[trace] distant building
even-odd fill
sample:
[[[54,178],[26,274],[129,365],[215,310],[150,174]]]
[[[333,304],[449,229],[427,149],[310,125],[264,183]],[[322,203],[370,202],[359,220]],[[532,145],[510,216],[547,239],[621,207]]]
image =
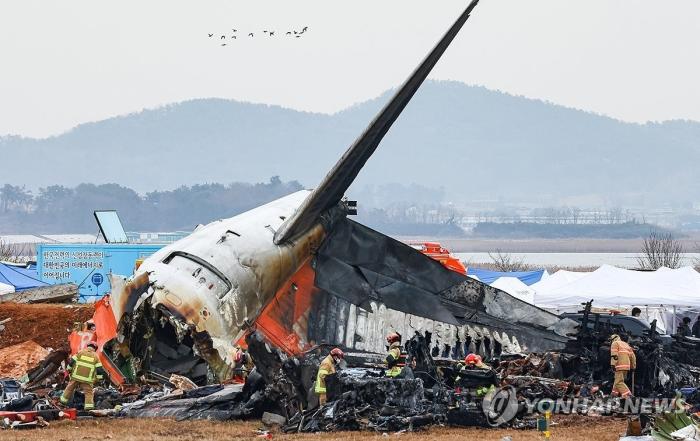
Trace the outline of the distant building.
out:
[[[173,232],[150,232],[146,233],[136,232],[127,232],[127,237],[130,243],[153,244],[170,244],[185,237],[192,233],[187,231],[177,231]]]

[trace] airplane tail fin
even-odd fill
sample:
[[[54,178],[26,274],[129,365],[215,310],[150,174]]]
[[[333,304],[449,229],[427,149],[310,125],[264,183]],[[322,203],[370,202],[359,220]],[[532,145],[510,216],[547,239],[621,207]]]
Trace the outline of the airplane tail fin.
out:
[[[283,243],[294,238],[308,230],[317,222],[321,214],[338,203],[390,128],[396,120],[469,17],[480,0],[472,0],[470,4],[416,69],[364,131],[349,148],[313,192],[309,195],[296,212],[281,225],[274,238],[276,244]]]

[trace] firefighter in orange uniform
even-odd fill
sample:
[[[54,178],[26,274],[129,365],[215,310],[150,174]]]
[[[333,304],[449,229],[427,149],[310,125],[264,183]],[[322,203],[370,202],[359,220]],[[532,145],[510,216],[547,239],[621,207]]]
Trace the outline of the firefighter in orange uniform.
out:
[[[320,364],[315,385],[315,391],[319,396],[319,405],[321,406],[326,403],[326,391],[327,393],[325,378],[329,375],[336,373],[336,367],[344,357],[344,354],[342,350],[338,348],[334,348],[327,357],[324,358]]]
[[[631,346],[622,340],[619,335],[614,334],[610,337],[611,345],[610,349],[611,355],[611,359],[610,363],[615,372],[613,390],[613,394],[617,394],[623,398],[627,398],[633,395],[625,382],[628,372],[636,369],[636,356]]]

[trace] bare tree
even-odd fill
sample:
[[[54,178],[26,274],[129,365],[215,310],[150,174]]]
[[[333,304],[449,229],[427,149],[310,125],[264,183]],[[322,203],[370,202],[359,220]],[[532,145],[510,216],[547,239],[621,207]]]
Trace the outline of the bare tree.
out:
[[[523,271],[527,270],[528,266],[524,262],[524,258],[517,258],[513,257],[510,253],[505,253],[498,249],[497,249],[494,255],[490,251],[488,254],[492,260],[497,270],[502,272]]]
[[[16,263],[25,263],[32,254],[32,247],[28,244],[16,244],[8,243],[0,237],[0,261]]]
[[[682,243],[676,240],[671,233],[663,233],[653,230],[644,241],[642,249],[642,255],[637,258],[639,268],[645,270],[655,270],[661,267],[676,268],[680,267],[684,251]]]

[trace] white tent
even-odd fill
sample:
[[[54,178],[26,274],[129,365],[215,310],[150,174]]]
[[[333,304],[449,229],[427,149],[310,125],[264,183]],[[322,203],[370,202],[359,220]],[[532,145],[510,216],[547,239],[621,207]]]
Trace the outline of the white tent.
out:
[[[548,277],[542,279],[536,283],[529,286],[537,292],[541,292],[543,293],[551,291],[578,280],[592,273],[588,272],[578,272],[563,270],[559,270]]]
[[[15,289],[13,285],[6,284],[2,283],[0,283],[0,295],[11,293],[15,293]]]
[[[700,308],[700,274],[691,267],[686,267],[672,270],[667,268],[651,272],[633,271],[605,265],[591,273],[569,283],[561,285],[549,290],[538,289],[535,298],[536,304],[551,307],[574,305],[579,305],[592,299],[595,305],[600,307],[645,306],[672,306]]]
[[[530,304],[535,304],[535,290],[528,286],[519,279],[515,277],[500,277],[493,282],[490,286],[491,286],[506,292],[511,295]]]

